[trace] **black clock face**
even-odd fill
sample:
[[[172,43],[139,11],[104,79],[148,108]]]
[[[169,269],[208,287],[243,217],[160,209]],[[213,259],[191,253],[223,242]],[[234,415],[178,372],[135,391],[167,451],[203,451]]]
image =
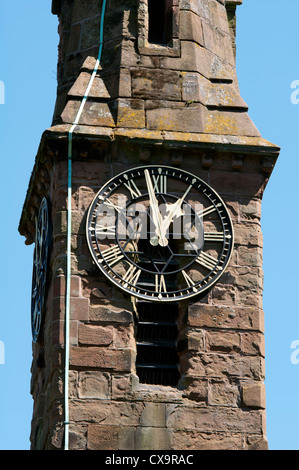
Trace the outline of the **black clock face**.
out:
[[[31,318],[32,336],[35,343],[38,339],[41,328],[44,305],[47,269],[49,242],[49,216],[47,200],[44,198],[41,203],[36,224],[36,232],[33,265],[32,285],[31,306]]]
[[[86,234],[90,251],[97,266],[113,283],[129,294],[148,301],[171,302],[195,296],[207,291],[221,276],[230,260],[233,244],[233,229],[231,219],[223,201],[215,191],[199,178],[183,170],[165,166],[147,166],[132,169],[116,176],[101,188],[90,206],[87,218]]]

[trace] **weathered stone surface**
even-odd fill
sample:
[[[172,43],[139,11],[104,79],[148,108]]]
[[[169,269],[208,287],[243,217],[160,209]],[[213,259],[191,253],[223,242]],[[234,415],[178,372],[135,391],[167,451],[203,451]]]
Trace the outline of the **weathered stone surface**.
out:
[[[257,380],[263,380],[265,376],[264,361],[262,358],[254,356],[243,356],[227,354],[218,354],[214,353],[208,354],[185,353],[181,355],[181,372],[189,376],[196,377],[213,377],[220,378],[224,376],[234,378],[232,377],[247,378]]]
[[[205,351],[205,332],[200,330],[194,331],[196,330],[186,330],[188,331],[184,331],[179,335],[178,340],[178,350],[180,351],[187,350],[192,351],[190,350],[201,351]]]
[[[119,127],[134,128],[141,128],[145,127],[145,120],[144,101],[135,99],[134,100],[128,99],[120,99],[113,103],[114,112],[117,113],[117,124]]]
[[[84,96],[88,86],[91,79],[91,74],[86,72],[82,72],[77,80],[72,87],[68,94],[69,96],[76,97],[82,97]],[[97,75],[94,79],[93,84],[90,90],[89,94],[89,98],[110,98],[111,96],[108,90],[104,80]]]
[[[208,409],[199,405],[195,408],[181,407],[179,406],[171,412],[168,418],[167,425],[175,429],[193,430],[205,432],[213,432],[238,433],[257,434],[258,432],[262,435],[264,429],[263,416],[258,410],[255,413],[238,409],[233,409],[229,408],[225,409],[218,409],[214,408]]]
[[[118,441],[120,429],[118,425],[112,426],[107,426],[89,425],[87,433],[87,442],[88,442],[87,446],[88,450],[118,450]]]
[[[199,402],[203,402],[207,403],[208,397],[208,393],[209,384],[207,379],[203,378],[201,379],[189,377],[181,378],[180,383],[184,389],[184,395],[190,399]]]
[[[210,111],[206,118],[204,132],[214,134],[214,133],[224,135],[235,135],[256,136],[260,136],[259,132],[252,122],[247,114],[243,113],[243,116],[241,116],[236,113],[230,111],[220,112],[216,110],[214,111]]]
[[[188,307],[187,320],[188,325],[196,327],[229,328],[240,329],[257,330],[263,332],[264,328],[263,312],[260,308],[250,307],[239,308],[234,305],[230,306],[209,305],[203,304],[193,304]]]
[[[105,305],[91,305],[89,311],[89,319],[92,321],[97,321],[113,323],[121,323],[128,324],[133,322],[133,315],[131,311],[121,308],[115,306]]]
[[[180,17],[180,38],[183,40],[188,40],[193,41],[203,46],[204,44],[204,39],[201,19],[191,11],[186,11],[182,10]]]
[[[144,409],[141,415],[140,422],[141,425],[147,427],[156,427],[161,428],[166,426],[166,405],[163,403],[145,403]]]
[[[82,402],[82,400],[76,400],[71,402],[70,413],[70,419],[74,422],[81,422],[93,424],[98,424],[100,423],[106,426],[113,426],[117,423],[120,426],[129,426],[134,427],[139,425],[140,420],[140,416],[144,407],[143,403],[139,402],[130,403],[125,401],[125,402],[101,400],[95,400],[87,399]]]
[[[206,102],[206,106],[212,106],[222,108],[231,108],[231,107],[243,109],[243,110],[247,110],[248,108],[245,102],[240,96],[239,92],[235,89],[233,85],[225,83],[223,84],[212,84],[209,88],[209,90]]]
[[[220,331],[218,332],[208,332],[206,336],[207,340],[207,350],[214,351],[231,353],[234,352],[241,352],[241,336],[239,333],[227,332]]]
[[[124,398],[131,392],[132,392],[133,383],[134,381],[131,375],[122,375],[118,376],[113,374],[112,379],[112,398]]]
[[[109,326],[104,327],[100,326],[90,325],[80,323],[79,327],[78,338],[80,345],[91,345],[108,346],[113,343],[113,327]]]
[[[185,102],[189,103],[196,102],[200,102],[205,105],[207,102],[210,87],[210,83],[208,80],[198,73],[192,72],[182,72],[182,97]]]
[[[213,406],[239,407],[240,399],[240,388],[237,382],[231,381],[224,379],[219,380],[217,379],[212,379],[209,384],[209,390],[208,403]]]
[[[266,408],[266,404],[265,385],[262,383],[258,383],[256,384],[244,385],[242,389],[242,397],[244,405],[250,408],[264,409]]]
[[[146,109],[147,127],[148,129],[167,130],[189,132],[203,132],[204,128],[204,119],[205,121],[204,108],[200,105],[192,105],[192,106],[173,108],[165,107],[154,109]]]
[[[171,430],[166,428],[150,427],[138,427],[136,430],[136,450],[168,450],[172,449],[171,442]]]
[[[118,371],[129,371],[132,369],[135,359],[135,355],[134,351],[128,349],[126,350],[117,350],[103,349],[95,347],[72,347],[70,353],[70,364],[73,366],[89,368],[93,368],[108,369]]]
[[[107,103],[93,102],[87,102],[83,112],[80,118],[79,124],[83,125],[86,124],[97,126],[114,127],[116,124],[110,108]],[[61,116],[63,122],[72,124],[75,120],[79,111],[80,103],[79,101],[69,101],[66,106]]]
[[[109,374],[97,371],[86,371],[82,372],[79,372],[78,393],[79,398],[87,398],[108,399],[111,395],[110,389],[111,385],[111,379]]]
[[[137,98],[158,99],[170,99],[180,101],[181,99],[180,76],[179,72],[153,69],[137,69],[132,71],[132,95]]]
[[[177,450],[189,450],[202,451],[206,450],[210,451],[229,450],[243,450],[243,438],[241,434],[228,432],[226,433],[209,433],[194,431],[187,431],[174,431],[172,439],[173,448]]]
[[[264,438],[260,439],[256,439],[254,440],[252,439],[248,439],[249,443],[247,447],[246,445],[246,450],[261,451],[269,450],[268,449],[268,441]]]

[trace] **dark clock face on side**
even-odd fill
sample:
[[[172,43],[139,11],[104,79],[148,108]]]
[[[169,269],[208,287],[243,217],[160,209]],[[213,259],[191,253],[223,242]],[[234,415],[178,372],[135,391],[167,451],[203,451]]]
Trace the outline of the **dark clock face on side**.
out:
[[[231,256],[233,244],[233,229],[231,219],[223,201],[215,191],[198,177],[180,169],[164,166],[146,166],[129,170],[114,177],[101,188],[94,199],[88,211],[86,233],[89,248],[94,261],[102,273],[114,284],[129,294],[148,301],[173,302],[204,293],[220,278],[228,264]]]
[[[49,245],[49,215],[47,199],[45,197],[41,203],[37,220],[36,225],[35,247],[34,251],[33,264],[32,285],[31,306],[31,317],[32,337],[35,342],[38,340],[42,325],[44,305],[47,270]]]

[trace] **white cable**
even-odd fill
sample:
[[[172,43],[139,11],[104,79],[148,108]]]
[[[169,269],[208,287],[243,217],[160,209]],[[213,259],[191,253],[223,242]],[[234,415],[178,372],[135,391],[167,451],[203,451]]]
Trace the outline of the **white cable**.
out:
[[[103,42],[104,22],[106,6],[106,0],[103,0],[101,15],[100,32],[100,45],[98,57],[94,69],[75,119],[68,133],[68,193],[67,216],[67,257],[66,280],[66,294],[65,317],[65,376],[64,387],[65,409],[65,418],[64,425],[65,431],[64,450],[69,450],[69,365],[70,335],[70,296],[71,274],[71,234],[72,230],[71,226],[72,218],[72,151],[73,133],[80,120],[83,110],[87,100],[96,75],[98,71],[101,59],[103,46]]]

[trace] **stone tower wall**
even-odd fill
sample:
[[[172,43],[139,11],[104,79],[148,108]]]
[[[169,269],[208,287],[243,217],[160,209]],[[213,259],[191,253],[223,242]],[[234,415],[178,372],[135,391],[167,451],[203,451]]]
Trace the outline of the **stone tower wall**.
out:
[[[239,95],[235,69],[233,25],[236,2],[217,0],[173,0],[173,36],[170,46],[154,50],[146,41],[145,0],[109,1],[105,21],[105,41],[102,62],[80,123],[76,130],[73,147],[70,360],[70,448],[84,450],[160,450],[266,449],[267,445],[265,421],[263,291],[261,212],[262,196],[277,156],[277,148],[262,139],[247,114],[247,106]],[[178,344],[180,379],[177,387],[140,384],[136,374],[135,303],[105,280],[94,264],[88,250],[85,232],[87,210],[95,194],[106,181],[124,170],[149,163],[179,167],[197,175],[215,189],[225,201],[233,221],[235,234],[235,248],[229,267],[214,288],[204,297],[180,304]],[[60,44],[59,48],[57,101],[52,128],[43,136],[24,207],[20,228],[30,244],[34,238],[33,217],[43,194],[51,200],[52,241],[45,321],[41,340],[33,345],[32,392],[34,403],[31,438],[33,449],[62,449],[64,439],[65,295],[67,211],[67,131],[74,120],[94,66],[98,51],[101,1],[53,1],[53,12],[59,15]]]

